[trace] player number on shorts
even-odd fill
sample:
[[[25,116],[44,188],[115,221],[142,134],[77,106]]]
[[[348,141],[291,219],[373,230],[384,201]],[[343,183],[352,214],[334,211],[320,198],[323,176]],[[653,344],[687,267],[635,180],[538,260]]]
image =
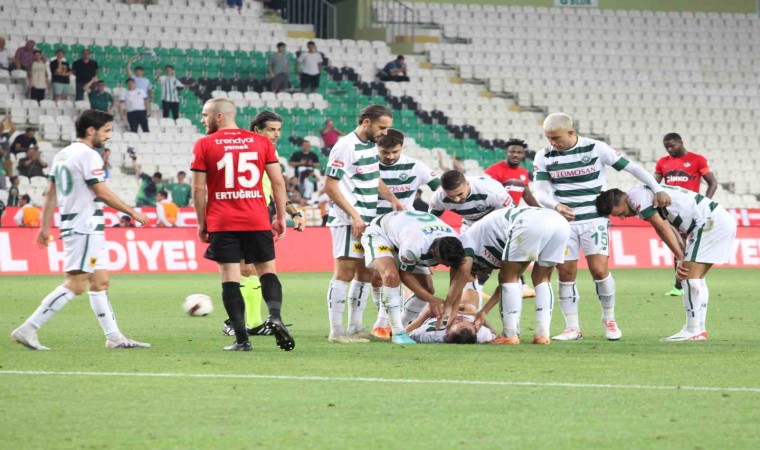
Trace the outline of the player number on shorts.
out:
[[[237,180],[241,187],[246,188],[254,188],[259,182],[261,175],[259,168],[252,162],[258,160],[258,152],[243,152],[238,154],[238,159],[237,170],[234,166],[234,158],[232,153],[226,153],[223,158],[217,162],[217,169],[220,170],[224,169],[225,175],[225,188],[232,189],[235,187],[235,173],[242,174],[237,176]],[[247,172],[251,176],[244,176]]]
[[[73,188],[73,178],[71,173],[68,167],[62,165],[57,167],[54,175],[55,177],[55,181],[56,189],[62,192],[63,196],[68,196],[71,192]]]
[[[601,240],[601,245],[605,247],[608,245],[608,235],[606,231],[601,231],[603,232],[598,232],[593,234],[592,236],[594,239],[595,245],[599,246]]]

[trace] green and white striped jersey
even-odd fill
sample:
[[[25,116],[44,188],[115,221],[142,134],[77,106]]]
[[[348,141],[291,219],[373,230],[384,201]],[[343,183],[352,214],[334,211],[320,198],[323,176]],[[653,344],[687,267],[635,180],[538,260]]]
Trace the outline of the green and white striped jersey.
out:
[[[561,151],[548,147],[537,153],[534,162],[536,181],[549,181],[552,185],[554,200],[571,208],[575,214],[575,223],[600,217],[595,209],[595,199],[606,187],[606,166],[610,166],[619,171],[626,167],[629,161],[621,152],[615,150],[603,142],[579,136],[575,147],[567,150]]]
[[[386,165],[381,162],[379,163],[380,173],[382,179],[389,189],[408,210],[412,210],[416,191],[421,186],[427,184],[434,192],[440,184],[440,180],[436,174],[424,163],[408,156],[402,154],[394,165]],[[389,201],[379,198],[377,212],[378,215],[387,213],[393,211]]]
[[[353,206],[366,222],[370,222],[377,214],[378,190],[380,175],[378,157],[378,153],[375,142],[362,142],[356,133],[352,132],[338,140],[330,153],[325,175],[339,180],[339,189],[343,197]],[[351,225],[351,217],[333,203],[329,209],[328,226],[344,226]]]
[[[462,233],[462,241],[465,248],[472,252],[475,264],[495,270],[501,268],[508,237],[509,230],[514,220],[526,211],[542,209],[534,207],[512,207],[497,210],[492,212],[474,224]]]
[[[635,186],[627,191],[629,206],[637,212],[637,217],[645,220],[650,218],[656,213],[660,214],[662,218],[670,223],[681,232],[688,234],[697,227],[704,224],[718,206],[718,204],[707,197],[680,187],[663,185],[663,189],[670,197],[672,202],[669,207],[655,209],[653,206],[654,194],[647,186]]]
[[[512,198],[501,183],[487,176],[466,178],[470,186],[470,192],[464,203],[456,203],[449,199],[443,189],[439,188],[434,194],[430,202],[430,213],[440,217],[447,209],[461,216],[466,226],[471,225],[492,211],[513,205]]]
[[[103,201],[97,198],[90,186],[105,181],[102,157],[92,148],[81,142],[75,142],[60,151],[54,156],[50,172],[49,179],[55,182],[58,207],[61,218],[61,238],[73,234],[104,234],[105,223],[103,213]]]

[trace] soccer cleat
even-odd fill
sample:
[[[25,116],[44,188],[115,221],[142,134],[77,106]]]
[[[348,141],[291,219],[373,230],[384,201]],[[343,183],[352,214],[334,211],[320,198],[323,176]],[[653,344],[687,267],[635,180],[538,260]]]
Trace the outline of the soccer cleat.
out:
[[[345,334],[365,339],[371,340],[373,338],[372,337],[371,333],[367,332],[367,331],[363,329],[352,333],[348,332]]]
[[[250,341],[246,341],[242,343],[238,343],[237,341],[231,345],[223,348],[224,351],[252,351],[252,347]]]
[[[393,335],[391,339],[392,342],[396,344],[407,344],[411,345],[412,344],[416,344],[416,342],[410,337],[406,331],[401,331],[401,332]]]
[[[295,341],[280,318],[274,318],[270,316],[265,323],[266,326],[274,336],[276,341],[276,345],[281,349],[285,351],[292,351],[295,347]]]
[[[229,319],[224,321],[224,324],[222,330],[222,334],[226,336],[235,336],[235,333],[233,328],[231,327]]]
[[[532,298],[536,296],[536,293],[534,289],[532,289],[525,287],[527,288],[523,288],[522,295],[523,298]]]
[[[572,328],[568,328],[562,333],[556,336],[552,337],[553,340],[564,341],[579,340],[583,340],[583,335],[581,331]]]
[[[31,326],[27,327],[27,330],[23,330],[23,325],[11,333],[12,340],[30,349],[35,350],[50,350],[49,348],[44,346],[39,343],[38,337],[35,328],[34,330]]]
[[[605,329],[605,335],[608,340],[619,340],[622,336],[622,331],[618,327],[615,320],[603,320],[602,322]]]
[[[499,336],[493,340],[489,341],[489,344],[506,345],[519,345],[520,341],[519,336],[516,334],[510,337]]]
[[[685,329],[683,329],[674,335],[661,339],[661,341],[669,342],[682,341],[707,341],[707,332],[691,332]]]
[[[370,342],[369,339],[362,338],[352,335],[341,334],[336,336],[331,334],[328,338],[328,342],[335,343],[347,344],[360,343],[366,343]]]
[[[663,295],[667,296],[682,297],[683,295],[683,289],[679,289],[674,287]]]
[[[110,339],[106,341],[106,348],[112,349],[121,348],[125,349],[136,348],[150,348],[152,344],[140,342],[126,337],[123,337],[117,340],[110,340]]]
[[[249,336],[269,336],[273,334],[273,332],[267,325],[267,321],[255,327],[251,328],[247,328],[247,332]],[[234,330],[233,333],[234,336]]]
[[[543,345],[548,345],[552,342],[548,336],[538,335],[533,338],[532,343],[532,344]]]
[[[391,329],[388,325],[388,327],[374,327],[370,334],[375,338],[383,341],[387,341],[391,339]]]

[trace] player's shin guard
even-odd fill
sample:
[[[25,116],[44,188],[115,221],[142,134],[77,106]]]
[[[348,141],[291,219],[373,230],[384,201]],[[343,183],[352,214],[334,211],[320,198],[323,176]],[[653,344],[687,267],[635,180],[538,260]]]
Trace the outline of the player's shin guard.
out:
[[[707,312],[709,300],[709,289],[706,282],[706,279],[702,278],[701,281],[701,286],[702,290],[701,295],[702,305],[700,325],[702,333],[706,331],[706,322]]]
[[[245,305],[240,290],[240,284],[237,282],[222,282],[222,297],[224,306],[230,320],[230,326],[234,329],[237,342],[242,343],[248,341],[248,337],[245,320]]]
[[[378,287],[373,286],[372,289],[372,298],[376,308],[381,309],[381,290],[382,286],[378,286]]]
[[[571,329],[580,330],[578,311],[578,304],[580,299],[575,282],[565,282],[559,281],[559,293],[560,305],[566,324],[566,329]]]
[[[268,273],[260,277],[261,291],[264,301],[266,304],[271,317],[279,319],[281,318],[281,311],[283,298],[282,293],[282,286],[277,275],[273,273]]]
[[[337,336],[344,333],[343,321],[343,317],[348,289],[348,283],[346,282],[333,279],[330,283],[327,295],[328,309],[330,324],[330,336]]]
[[[536,295],[535,300],[536,324],[535,336],[549,336],[550,332],[550,326],[553,309],[554,298],[552,289],[550,283],[545,282],[535,286]]]
[[[369,283],[354,280],[351,284],[348,296],[349,312],[349,320],[348,333],[351,334],[359,332],[363,330],[363,314],[370,295],[371,284]]]
[[[247,325],[250,327],[254,327],[260,325],[263,321],[261,314],[262,293],[262,289],[260,281],[258,277],[254,275],[249,277],[241,277],[240,289],[245,305],[245,314]]]
[[[402,308],[403,295],[400,287],[384,287],[381,290],[381,295],[382,303],[388,314],[392,332],[394,335],[402,332],[405,330],[402,324],[402,316],[401,312]]]
[[[427,304],[427,303],[420,299],[414,294],[407,298],[404,302],[402,317],[402,324],[406,326],[417,318]]]
[[[688,279],[683,282],[684,287],[683,302],[686,313],[686,330],[692,333],[697,333],[701,332],[702,309],[703,300],[702,299],[702,284],[700,279]]]
[[[40,305],[27,320],[24,325],[30,325],[36,329],[40,328],[69,302],[75,297],[75,294],[70,290],[62,286],[59,286],[47,295],[42,301]]]
[[[107,291],[89,291],[90,306],[95,314],[106,337],[110,340],[116,340],[122,337],[122,335],[118,327],[112,307],[108,299]]]
[[[602,312],[602,320],[615,320],[615,316],[614,312],[615,304],[616,286],[611,272],[604,280],[594,280],[596,287],[596,292],[601,304]]]
[[[517,334],[517,330],[521,315],[522,305],[522,290],[519,282],[517,283],[505,283],[501,284],[501,310],[503,326],[503,333],[505,337],[511,337]]]

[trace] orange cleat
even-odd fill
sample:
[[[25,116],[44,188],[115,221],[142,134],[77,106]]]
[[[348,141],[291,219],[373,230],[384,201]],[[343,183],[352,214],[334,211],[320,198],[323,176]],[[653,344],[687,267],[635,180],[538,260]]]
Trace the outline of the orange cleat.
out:
[[[388,327],[374,327],[370,334],[375,338],[379,340],[387,341],[391,339],[391,329],[388,325]]]

